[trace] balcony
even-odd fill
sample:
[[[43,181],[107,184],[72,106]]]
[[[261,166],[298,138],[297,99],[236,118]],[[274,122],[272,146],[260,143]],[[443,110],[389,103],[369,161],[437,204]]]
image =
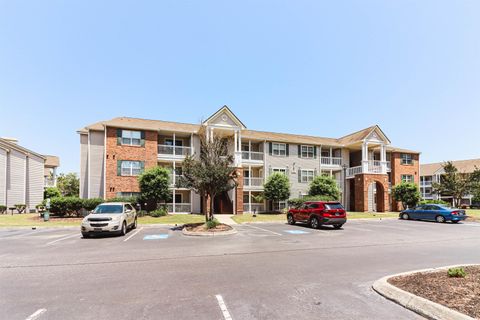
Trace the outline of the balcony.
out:
[[[182,175],[175,174],[174,176],[173,172],[171,175],[170,173],[170,187],[176,188],[176,185],[179,180],[182,176]]]
[[[352,178],[357,175],[360,174],[387,174],[388,170],[388,163],[390,162],[383,162],[374,160],[370,160],[368,161],[364,161],[363,166],[359,166],[348,168],[346,174],[347,178]]]
[[[244,177],[244,188],[247,189],[263,189],[264,178],[260,177]]]
[[[265,207],[263,203],[244,203],[243,209],[244,213],[251,213],[255,212],[258,213],[265,212]]]
[[[192,148],[188,147],[179,146],[163,145],[158,145],[158,158],[163,159],[183,159],[187,156],[192,154]]]
[[[321,157],[321,165],[324,166],[341,166],[342,164],[342,158],[340,157]]]
[[[168,213],[191,213],[191,203],[177,203],[175,204],[171,203],[166,204]]]
[[[243,162],[247,162],[245,163],[252,162],[263,163],[264,161],[264,153],[262,152],[244,151],[242,151],[242,158]]]

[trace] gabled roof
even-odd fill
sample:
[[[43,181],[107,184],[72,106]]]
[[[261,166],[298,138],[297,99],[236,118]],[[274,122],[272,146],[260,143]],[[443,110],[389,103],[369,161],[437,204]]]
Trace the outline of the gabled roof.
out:
[[[12,142],[5,139],[0,138],[0,146],[7,149],[13,149],[21,152],[24,153],[32,154],[41,158],[45,160],[46,159],[45,156],[23,147],[15,143],[12,143]]]
[[[219,115],[224,112],[228,114],[233,121],[240,127],[243,129],[244,129],[248,128],[243,123],[231,110],[228,106],[225,105],[204,121],[203,124],[207,124],[212,120],[213,120]]]
[[[60,166],[60,162],[59,157],[50,155],[44,155],[45,159],[46,157],[45,163],[45,167],[54,168],[58,167]]]
[[[454,166],[462,173],[472,173],[476,168],[480,168],[480,159],[471,159],[469,160],[465,160],[451,161]],[[431,176],[436,174],[437,172],[442,171],[444,162],[425,164],[420,165],[420,176]]]
[[[369,127],[353,133],[345,136],[338,139],[338,141],[345,145],[348,145],[364,141],[366,139],[374,132],[377,132],[383,140],[388,143],[391,143],[387,136],[385,134],[378,125],[374,125],[374,126]]]
[[[129,129],[149,130],[154,131],[164,130],[165,131],[177,131],[191,133],[197,133],[200,128],[200,125],[188,124],[184,123],[172,122],[157,120],[152,120],[136,118],[124,117],[120,117],[109,120],[98,122],[78,130],[79,133],[88,133],[88,130],[99,131],[103,131],[105,126]]]

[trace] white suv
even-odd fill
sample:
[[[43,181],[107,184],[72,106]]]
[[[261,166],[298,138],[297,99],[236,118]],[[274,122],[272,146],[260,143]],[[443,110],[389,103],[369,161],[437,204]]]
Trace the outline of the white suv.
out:
[[[93,234],[106,233],[115,233],[124,236],[129,229],[135,229],[137,226],[137,213],[133,206],[129,203],[104,203],[99,205],[87,216],[83,220],[81,226],[81,231],[84,238],[88,237]]]

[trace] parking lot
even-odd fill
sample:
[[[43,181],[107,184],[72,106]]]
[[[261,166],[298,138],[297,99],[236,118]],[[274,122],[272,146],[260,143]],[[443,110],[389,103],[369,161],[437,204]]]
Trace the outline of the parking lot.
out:
[[[395,273],[423,268],[465,263],[478,263],[480,259],[480,224],[466,222],[457,225],[387,219],[383,220],[351,220],[340,230],[326,228],[315,230],[300,225],[292,226],[281,223],[237,225],[237,235],[221,237],[185,237],[180,230],[166,226],[144,226],[130,232],[124,237],[109,237],[82,239],[78,228],[0,230],[0,319],[9,319],[79,319],[335,319],[419,319],[416,315],[379,296],[371,290],[371,284],[380,277]]]

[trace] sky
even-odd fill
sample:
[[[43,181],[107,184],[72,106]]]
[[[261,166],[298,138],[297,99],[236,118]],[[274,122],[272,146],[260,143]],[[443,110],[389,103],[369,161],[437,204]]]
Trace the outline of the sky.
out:
[[[0,0],[0,136],[18,138],[21,145],[39,153],[58,155],[61,159],[61,172],[79,172],[79,137],[76,131],[88,124],[120,116],[197,123],[227,104],[249,129],[330,137],[339,137],[376,124],[380,126],[395,146],[421,151],[422,163],[475,158],[480,158],[480,0],[337,0],[323,1],[319,0],[165,1],[102,1],[76,0],[14,1]]]

